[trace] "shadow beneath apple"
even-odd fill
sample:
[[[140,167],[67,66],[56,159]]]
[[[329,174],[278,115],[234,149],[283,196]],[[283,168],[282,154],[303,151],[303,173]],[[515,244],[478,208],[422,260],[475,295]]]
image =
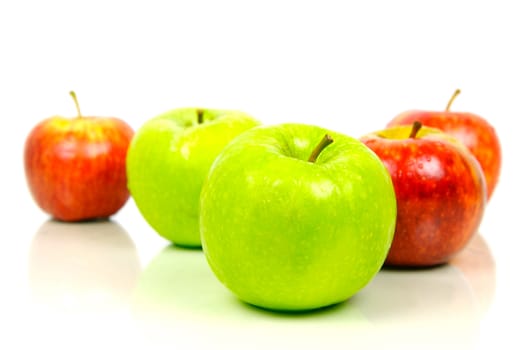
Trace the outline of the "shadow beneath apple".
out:
[[[55,311],[79,313],[86,312],[92,313],[109,312],[126,307],[141,271],[140,259],[134,243],[127,233],[118,223],[108,220],[98,220],[80,223],[67,223],[50,220],[43,223],[34,236],[29,250],[28,277],[32,297],[40,306],[46,306]]]
[[[285,347],[288,341],[295,347],[300,346],[304,349],[327,347],[334,348],[356,346],[360,347],[405,344],[407,339],[427,341],[435,341],[434,337],[440,336],[463,345],[477,328],[481,315],[478,311],[477,295],[484,295],[494,287],[494,278],[485,279],[484,275],[494,273],[494,264],[488,249],[481,237],[476,237],[470,246],[450,264],[431,269],[405,270],[384,269],[362,290],[348,301],[310,312],[276,312],[249,305],[239,300],[219,282],[209,267],[203,252],[170,246],[166,247],[154,258],[141,275],[133,296],[132,310],[140,329],[152,339],[169,344],[176,337],[191,337],[193,347],[204,346],[214,338],[214,343],[233,345],[232,340],[257,344],[260,348]],[[475,246],[478,263],[474,269],[472,254]]]
[[[304,318],[322,317],[326,314],[336,313],[339,312],[343,312],[343,310],[339,310],[340,308],[344,308],[348,307],[348,304],[353,302],[353,299],[347,301],[330,305],[323,307],[315,309],[307,310],[276,310],[265,308],[247,303],[239,300],[243,307],[249,308],[253,312],[259,312],[264,314],[269,317],[286,318],[290,317],[296,319],[300,318]]]

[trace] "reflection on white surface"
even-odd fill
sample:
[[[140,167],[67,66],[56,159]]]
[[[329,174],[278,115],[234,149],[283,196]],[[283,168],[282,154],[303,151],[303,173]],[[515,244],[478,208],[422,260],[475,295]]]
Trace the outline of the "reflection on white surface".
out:
[[[477,340],[479,323],[490,305],[495,289],[495,265],[489,249],[481,236],[477,234],[466,249],[449,264],[427,269],[410,269],[406,270],[384,269],[360,294],[359,307],[367,318],[377,326],[377,330],[387,339],[395,343],[412,344],[431,344],[437,349],[453,346],[460,349],[474,348]]]
[[[94,313],[109,312],[127,307],[127,303],[140,273],[140,263],[136,247],[126,231],[118,224],[112,221],[97,221],[81,223],[66,223],[50,220],[42,224],[32,241],[30,249],[28,278],[32,296],[38,305],[48,307],[55,311],[71,313],[87,312]]]
[[[134,294],[132,309],[140,329],[151,342],[170,344],[185,338],[194,348],[208,344],[215,344],[214,348],[247,348],[247,340],[251,348],[350,348],[355,345],[364,348],[421,348],[424,343],[427,348],[443,349],[444,347],[464,349],[474,347],[479,323],[490,303],[495,289],[495,266],[490,251],[481,236],[477,235],[467,248],[450,264],[428,269],[405,270],[383,269],[370,284],[348,302],[311,313],[297,314],[283,314],[266,311],[247,305],[239,301],[219,283],[209,268],[201,251],[167,247],[154,258],[142,274]]]
[[[452,265],[461,271],[462,275],[468,280],[474,295],[477,310],[482,318],[485,315],[492,303],[495,295],[496,285],[496,267],[494,259],[486,242],[481,235],[476,235],[463,252],[455,257],[451,262]]]
[[[31,323],[44,326],[32,336],[44,343],[60,343],[66,348],[78,345],[78,339],[90,332],[89,347],[136,345],[151,349],[162,347],[208,348],[223,349],[308,349],[331,348],[389,349],[431,348],[466,349],[475,348],[481,319],[490,307],[495,291],[495,266],[491,253],[482,237],[478,234],[466,249],[449,264],[429,269],[384,269],[361,291],[347,302],[314,312],[286,314],[267,311],[242,303],[215,278],[201,250],[189,250],[168,246],[160,251],[141,273],[137,249],[125,230],[115,222],[105,221],[76,224],[61,223],[50,220],[42,225],[31,242],[28,277],[32,299],[38,307],[32,315]]]

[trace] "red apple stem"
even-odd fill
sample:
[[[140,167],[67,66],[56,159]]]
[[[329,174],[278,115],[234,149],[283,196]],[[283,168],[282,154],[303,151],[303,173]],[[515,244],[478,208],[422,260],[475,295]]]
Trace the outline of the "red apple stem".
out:
[[[461,91],[460,89],[456,89],[455,91],[449,100],[445,110],[447,112],[449,111],[451,106],[453,102],[460,93]]]
[[[329,135],[325,134],[321,141],[319,143],[314,149],[311,154],[308,160],[310,162],[315,163],[318,157],[323,150],[332,143],[334,142],[333,138]]]
[[[197,120],[198,124],[202,124],[204,121],[204,112],[201,108],[197,109]]]
[[[419,121],[414,121],[412,127],[411,132],[409,136],[409,138],[415,138],[418,132],[421,128],[422,127],[422,123]]]
[[[70,91],[69,93],[73,99],[75,104],[78,115],[78,117],[82,117],[78,101],[76,94],[74,91]]]

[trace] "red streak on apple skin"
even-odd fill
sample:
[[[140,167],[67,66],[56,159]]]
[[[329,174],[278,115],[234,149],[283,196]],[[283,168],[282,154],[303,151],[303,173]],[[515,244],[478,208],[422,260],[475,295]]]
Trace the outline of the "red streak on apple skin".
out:
[[[444,263],[464,248],[477,231],[482,218],[485,205],[485,188],[483,176],[474,158],[466,152],[461,152],[454,146],[446,142],[421,139],[391,140],[376,138],[369,138],[362,141],[381,158],[391,175],[397,199],[397,222],[394,239],[385,264],[397,266],[430,266]]]
[[[58,117],[53,117],[40,122],[30,133],[26,141],[24,154],[27,182],[34,199],[41,208],[55,218],[64,221],[77,221],[109,217],[121,208],[130,196],[127,187],[125,158],[127,150],[134,133],[128,125],[119,119],[113,118],[86,117],[69,119]]]
[[[499,179],[502,158],[500,142],[495,130],[485,119],[473,113],[446,111],[442,112],[413,110],[401,114],[394,118],[388,125],[388,127],[398,125],[412,124],[416,120],[421,121],[423,125],[439,129],[456,138],[466,146],[479,162],[486,178],[487,192],[487,199],[491,198]]]

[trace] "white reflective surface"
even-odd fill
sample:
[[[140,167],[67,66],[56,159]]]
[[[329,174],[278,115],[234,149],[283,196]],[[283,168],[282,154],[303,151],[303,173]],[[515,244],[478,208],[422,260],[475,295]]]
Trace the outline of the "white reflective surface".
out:
[[[6,306],[2,315],[12,330],[5,339],[30,346],[37,344],[61,347],[96,347],[125,346],[149,349],[183,345],[189,348],[280,348],[317,349],[327,346],[344,349],[355,346],[362,348],[428,348],[473,349],[492,348],[485,338],[493,341],[494,337],[483,333],[503,330],[499,313],[511,316],[511,311],[494,307],[519,307],[520,303],[507,300],[507,291],[498,289],[499,276],[496,259],[486,239],[480,234],[476,235],[468,247],[449,264],[427,269],[401,269],[385,268],[361,291],[347,302],[314,312],[294,314],[269,312],[246,304],[235,298],[213,275],[201,250],[188,250],[172,246],[160,239],[138,218],[134,203],[130,203],[115,220],[73,224],[60,223],[45,218],[26,239],[9,266],[2,266],[11,271],[5,286],[16,287],[1,300]],[[487,328],[496,322],[500,329]],[[132,222],[136,224],[124,225],[119,221]],[[500,297],[500,306],[494,302]]]
[[[524,349],[525,284],[523,280],[526,253],[523,119],[526,114],[526,52],[523,47],[526,26],[520,1],[395,1],[344,2],[268,1],[255,5],[247,1],[125,2],[111,0],[83,2],[52,0],[43,2],[22,0],[0,2],[0,180],[0,349],[195,349]],[[75,90],[84,114],[122,117],[136,130],[148,119],[171,108],[191,106],[241,109],[269,124],[285,122],[313,123],[357,137],[381,128],[395,115],[410,108],[442,110],[455,88],[463,89],[451,109],[470,111],[486,118],[494,125],[502,141],[503,165],[499,184],[486,210],[479,232],[467,249],[449,264],[431,269],[409,270],[383,269],[373,281],[348,302],[312,313],[278,314],[251,307],[237,300],[211,273],[201,251],[171,248],[144,222],[132,200],[110,221],[71,225],[55,222],[37,208],[25,185],[22,156],[25,138],[36,122],[55,114],[70,116],[77,114],[67,91]]]

